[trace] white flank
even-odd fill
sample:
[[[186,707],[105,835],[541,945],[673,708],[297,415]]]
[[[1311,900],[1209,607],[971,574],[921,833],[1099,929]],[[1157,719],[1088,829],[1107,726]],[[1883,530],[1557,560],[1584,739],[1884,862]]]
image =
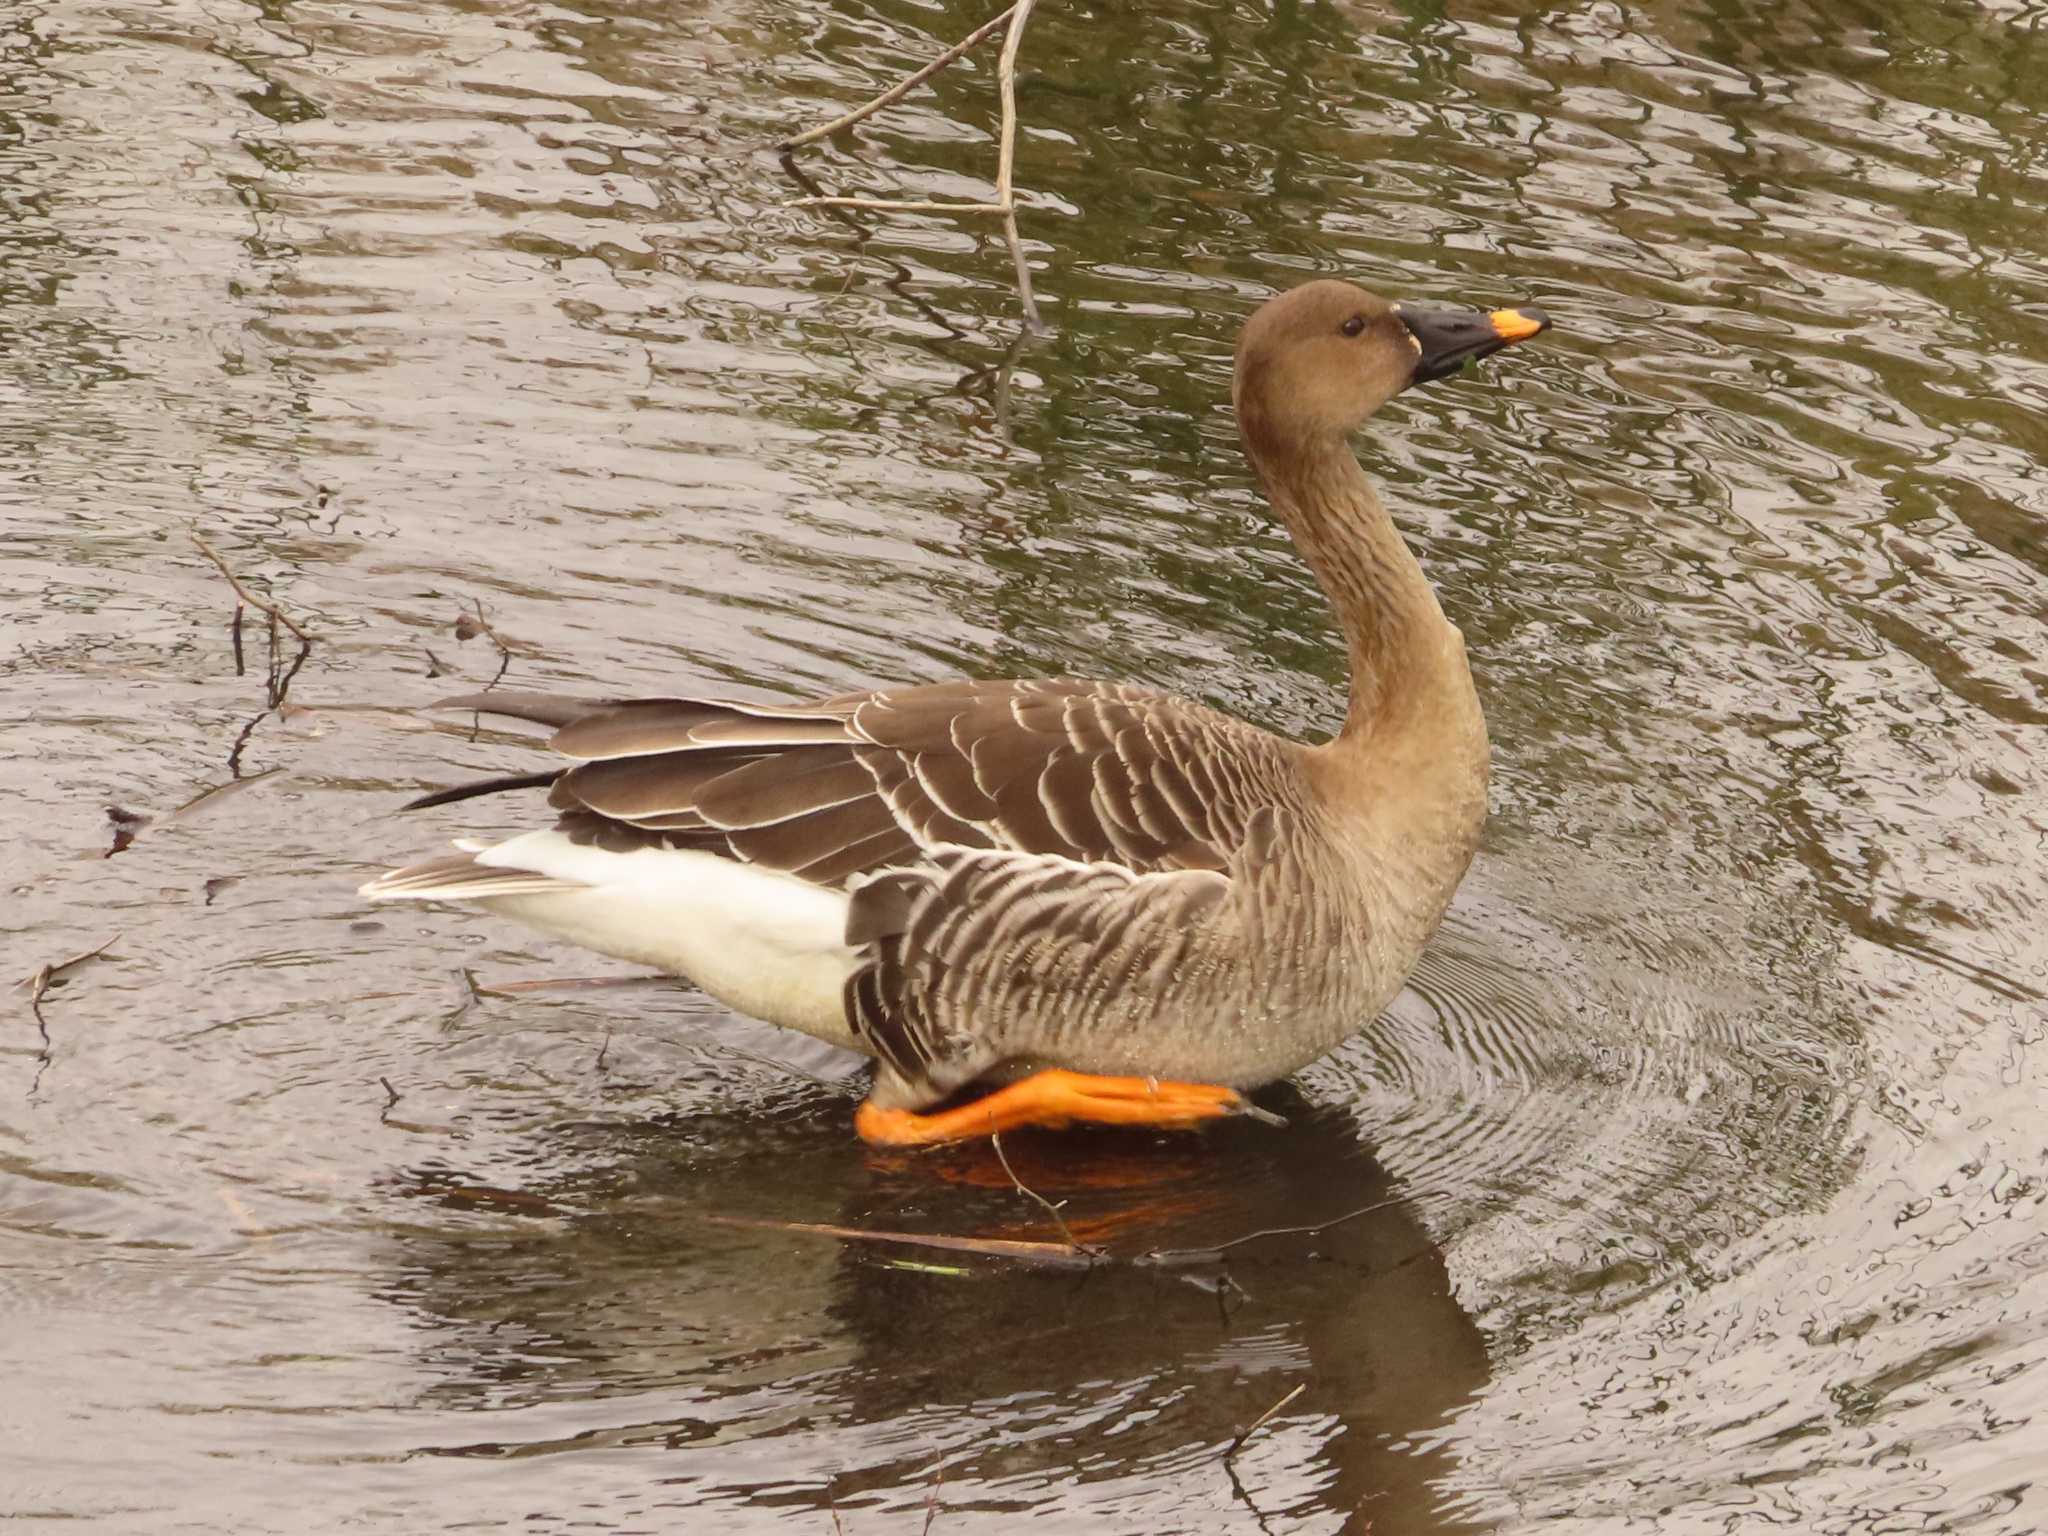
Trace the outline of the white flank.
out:
[[[384,899],[473,899],[490,910],[595,951],[681,975],[741,1012],[856,1050],[843,1013],[843,985],[858,964],[857,952],[844,945],[848,895],[783,874],[704,852],[648,848],[616,853],[573,843],[558,831],[540,829],[474,853],[477,866],[531,871],[571,884],[569,889],[471,898],[458,891],[393,892]]]

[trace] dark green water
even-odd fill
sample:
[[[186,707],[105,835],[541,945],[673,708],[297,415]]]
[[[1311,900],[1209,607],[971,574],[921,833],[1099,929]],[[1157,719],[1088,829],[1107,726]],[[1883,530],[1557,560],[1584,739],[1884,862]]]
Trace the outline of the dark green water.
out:
[[[958,3],[66,3],[0,14],[0,692],[5,981],[120,936],[42,997],[49,1049],[19,989],[0,1026],[0,1515],[113,1530],[612,1530],[1077,1531],[2037,1531],[2048,1442],[2048,872],[2048,424],[2048,10],[2010,5],[1313,6],[1044,3],[1025,44],[1018,179],[1046,336],[1023,336],[1006,251],[981,223],[790,209],[807,189],[759,145],[849,105],[990,14]],[[1325,273],[1419,301],[1543,304],[1559,328],[1491,369],[1399,399],[1362,449],[1469,643],[1495,739],[1494,819],[1449,925],[1383,1034],[1304,1073],[1284,1133],[1017,1139],[1016,1171],[1121,1256],[1237,1242],[1220,1261],[1066,1269],[734,1224],[733,1218],[1030,1239],[1057,1235],[985,1151],[882,1158],[852,1140],[849,1065],[673,988],[468,991],[604,968],[472,913],[367,911],[351,891],[384,863],[535,812],[512,804],[396,818],[408,791],[532,763],[520,742],[403,711],[498,672],[500,652],[454,627],[480,601],[521,687],[793,695],[964,673],[1105,675],[1179,690],[1289,733],[1327,732],[1342,706],[1333,627],[1238,457],[1226,397],[1237,325],[1272,290]],[[994,178],[992,54],[797,163],[824,190],[913,198],[986,196]],[[227,585],[190,542],[194,528],[317,636],[276,710],[255,622],[237,675]],[[110,805],[150,820],[116,857]],[[1224,1450],[1297,1385],[1232,1463]]]

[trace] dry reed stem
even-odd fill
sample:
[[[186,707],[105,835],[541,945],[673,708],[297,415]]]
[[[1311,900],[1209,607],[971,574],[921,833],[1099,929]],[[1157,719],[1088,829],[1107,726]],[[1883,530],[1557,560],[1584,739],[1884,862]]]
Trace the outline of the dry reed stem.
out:
[[[1227,1462],[1234,1458],[1253,1434],[1305,1391],[1309,1383],[1304,1381],[1297,1384],[1265,1411],[1245,1430],[1235,1439],[1223,1455]]]

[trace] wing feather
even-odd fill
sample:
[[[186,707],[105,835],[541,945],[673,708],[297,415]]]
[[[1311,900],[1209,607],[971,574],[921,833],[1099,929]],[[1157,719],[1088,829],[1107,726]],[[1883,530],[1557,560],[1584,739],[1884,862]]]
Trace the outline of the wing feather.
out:
[[[608,817],[633,822],[697,812],[699,798],[711,785],[745,767],[763,760],[760,756],[672,751],[660,754],[585,761],[567,771],[555,782],[549,803],[559,810],[586,809]]]
[[[819,714],[819,706],[778,707],[683,699],[644,699],[613,705],[559,728],[550,743],[555,750],[572,757],[597,760],[646,756],[698,747],[766,747],[847,741],[844,719],[836,714]]]
[[[555,779],[549,799],[582,836],[609,822],[611,841],[701,845],[787,870],[846,866],[845,852],[858,844],[873,863],[847,869],[848,876],[911,864],[948,845],[1122,864],[1134,873],[1225,868],[1259,805],[1295,792],[1294,746],[1202,707],[1117,686],[1058,681],[1014,683],[963,682],[859,695],[792,707],[667,698],[606,704],[557,728],[552,745],[577,761]],[[522,695],[514,701],[527,719],[555,718],[545,701]]]
[[[874,798],[877,788],[873,775],[845,747],[794,750],[756,759],[705,784],[695,797],[694,808],[713,826],[739,828],[788,821],[825,809]]]
[[[844,696],[794,708],[673,698],[604,704],[574,719],[532,695],[499,701],[521,717],[558,725],[551,744],[573,761],[552,783],[559,830],[573,841],[619,850],[655,846],[702,850],[776,869],[848,893],[847,942],[864,956],[843,997],[848,1024],[889,1063],[914,1076],[962,1054],[994,988],[1034,991],[1039,1008],[1117,987],[1120,996],[1170,975],[1188,952],[1189,934],[1269,854],[1275,817],[1305,803],[1298,747],[1203,707],[1126,687],[1064,681],[958,683]],[[456,886],[478,877],[451,866],[435,877]]]

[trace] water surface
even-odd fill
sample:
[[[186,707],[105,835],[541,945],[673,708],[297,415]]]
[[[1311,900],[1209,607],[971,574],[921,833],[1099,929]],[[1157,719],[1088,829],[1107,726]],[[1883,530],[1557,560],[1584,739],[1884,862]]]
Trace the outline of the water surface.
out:
[[[790,209],[808,187],[762,145],[851,103],[985,18],[985,9],[894,0],[548,5],[58,2],[0,22],[0,559],[8,980],[102,944],[0,1032],[0,1512],[132,1530],[759,1529],[1104,1531],[2035,1531],[2048,1322],[2048,951],[2040,745],[2048,708],[2048,40],[2025,6],[1046,4],[1025,49],[1022,222],[1050,334],[1025,336],[1002,245],[979,223]],[[488,680],[585,693],[716,690],[765,699],[956,675],[1100,674],[1176,690],[1289,733],[1327,733],[1343,700],[1333,626],[1237,455],[1226,399],[1235,329],[1269,292],[1325,273],[1418,301],[1544,304],[1559,329],[1491,369],[1396,401],[1362,449],[1468,640],[1497,745],[1488,842],[1434,951],[1386,1021],[1282,1091],[1288,1132],[1016,1138],[1015,1172],[1122,1262],[1086,1269],[819,1237],[800,1223],[1040,1241],[1059,1235],[986,1150],[882,1157],[852,1141],[849,1064],[671,987],[498,989],[620,971],[472,913],[366,910],[350,893],[384,863],[533,813],[513,803],[396,817],[409,792],[533,763],[526,739],[409,711]],[[994,175],[988,59],[797,162],[819,189],[917,198],[986,196]],[[316,636],[309,653],[246,622],[192,532]]]

